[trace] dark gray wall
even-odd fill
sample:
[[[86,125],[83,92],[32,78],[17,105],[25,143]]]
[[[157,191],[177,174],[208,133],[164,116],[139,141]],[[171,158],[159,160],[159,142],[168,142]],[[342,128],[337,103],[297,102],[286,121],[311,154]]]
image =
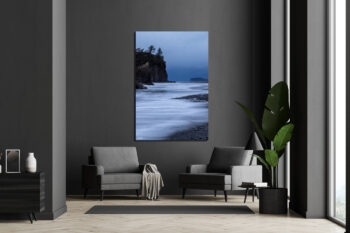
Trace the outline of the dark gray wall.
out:
[[[265,88],[255,88],[254,85],[264,84],[268,79],[264,69],[256,64],[265,60],[263,51],[254,51],[254,47],[260,47],[264,41],[259,33],[253,35],[253,28],[257,28],[255,20],[260,18],[253,15],[257,12],[252,1],[242,0],[176,0],[151,0],[147,1],[137,0],[132,1],[126,0],[73,0],[68,2],[68,25],[67,134],[67,194],[80,194],[81,165],[87,162],[90,146],[137,146],[140,163],[151,162],[157,164],[164,178],[165,186],[162,193],[179,194],[177,174],[184,171],[187,164],[208,162],[214,146],[244,146],[252,129],[251,124],[240,108],[234,104],[233,100],[239,100],[251,107],[260,105],[261,99],[265,99]],[[185,31],[198,30],[209,31],[209,140],[205,142],[134,142],[134,135],[134,33],[139,30],[179,30]],[[262,72],[253,74],[253,67],[258,67]],[[258,53],[258,57],[252,56]]]
[[[290,208],[306,217],[315,218],[322,217],[326,217],[327,189],[327,171],[326,167],[327,157],[327,91],[326,87],[327,79],[327,19],[326,11],[327,1],[311,0],[305,1],[291,1],[291,104],[292,120],[296,125],[291,144],[291,172],[290,177],[291,181],[290,202]]]
[[[252,96],[253,100],[253,111],[258,121],[262,120],[262,116],[268,91],[271,87],[271,18],[271,0],[253,0],[252,3],[252,52],[252,73],[253,83],[251,91]]]
[[[55,136],[53,125],[53,105],[54,99],[53,94],[56,84],[53,80],[53,64],[52,59],[55,55],[52,49],[53,20],[52,15],[53,6],[52,1],[42,0],[31,1],[21,0],[5,0],[0,2],[0,27],[2,32],[0,39],[0,61],[1,65],[0,74],[0,92],[2,96],[0,100],[1,117],[0,126],[0,148],[2,152],[7,148],[16,148],[21,149],[21,167],[24,172],[24,162],[28,152],[34,152],[37,159],[38,170],[46,173],[46,211],[38,217],[48,219],[56,217],[56,209],[65,209],[65,196],[61,190],[54,196],[53,191],[55,185],[65,186],[65,180],[61,180],[53,175],[53,168],[58,160],[65,158],[65,150],[61,151],[60,158],[53,160],[53,149],[58,141],[60,146],[65,144],[65,136],[61,134]],[[56,165],[64,177],[65,171],[65,163]],[[64,111],[65,106],[63,102],[56,110]],[[65,79],[65,75],[60,75],[60,79]],[[59,91],[64,90],[66,86],[62,86]],[[62,124],[55,127],[65,127]],[[65,0],[54,0],[61,2]],[[60,201],[56,202],[57,197]],[[61,98],[62,94],[57,96]]]
[[[307,1],[301,0],[291,1],[290,10],[290,23],[291,21],[290,30],[290,78],[291,116],[291,120],[295,125],[294,131],[290,146],[290,208],[301,214],[306,215],[307,207],[307,125],[307,22]]]
[[[252,94],[253,102],[253,111],[259,123],[261,121],[263,112],[268,91],[271,87],[271,38],[272,34],[271,29],[271,9],[272,9],[270,0],[253,0],[252,15],[253,19],[252,24],[252,62],[252,72],[253,82],[250,93]],[[263,167],[263,180],[266,182],[270,182],[269,174],[268,170]],[[280,176],[278,180],[282,180]]]

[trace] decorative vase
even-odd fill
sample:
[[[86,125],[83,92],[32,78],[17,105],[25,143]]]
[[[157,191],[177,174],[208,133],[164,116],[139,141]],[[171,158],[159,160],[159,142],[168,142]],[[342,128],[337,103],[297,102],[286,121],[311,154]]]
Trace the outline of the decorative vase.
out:
[[[287,189],[283,188],[263,188],[259,189],[259,213],[266,214],[286,214],[287,212]]]
[[[28,153],[28,157],[26,159],[26,171],[30,173],[35,173],[37,170],[37,162],[35,156],[34,158],[34,153],[30,152],[32,153]]]

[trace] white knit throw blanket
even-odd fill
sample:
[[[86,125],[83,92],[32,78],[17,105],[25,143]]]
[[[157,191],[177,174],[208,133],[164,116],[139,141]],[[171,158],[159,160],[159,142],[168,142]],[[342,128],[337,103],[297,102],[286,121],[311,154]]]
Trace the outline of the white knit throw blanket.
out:
[[[150,200],[156,200],[159,196],[159,192],[162,187],[164,187],[164,185],[162,177],[158,170],[156,165],[154,164],[148,163],[144,165],[142,180],[142,196],[143,196]]]

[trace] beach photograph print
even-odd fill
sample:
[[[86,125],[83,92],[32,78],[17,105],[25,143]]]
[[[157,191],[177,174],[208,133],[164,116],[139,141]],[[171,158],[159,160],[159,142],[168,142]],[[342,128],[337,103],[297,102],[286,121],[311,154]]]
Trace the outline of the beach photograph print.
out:
[[[137,31],[135,37],[135,104],[136,108],[135,113],[135,139],[138,141],[157,140],[172,141],[204,141],[208,140],[208,32],[202,31]]]

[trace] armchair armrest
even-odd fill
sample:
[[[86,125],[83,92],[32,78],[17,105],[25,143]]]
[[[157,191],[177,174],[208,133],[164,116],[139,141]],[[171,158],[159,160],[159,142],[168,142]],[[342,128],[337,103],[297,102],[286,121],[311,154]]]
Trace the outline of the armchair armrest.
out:
[[[144,168],[145,165],[143,164],[139,164],[139,169],[141,174],[143,172]]]
[[[105,174],[104,173],[104,169],[103,166],[97,165],[83,165],[82,168],[82,187],[85,188],[96,188],[99,183],[100,185],[101,175]]]
[[[205,164],[195,164],[191,165],[188,165],[186,169],[186,172],[189,173],[206,173],[207,171],[207,166],[209,165]]]
[[[245,166],[232,166],[230,167],[232,180],[232,190],[238,190],[242,188],[237,187],[243,182],[262,182],[262,166],[260,165],[247,166],[249,165]]]

